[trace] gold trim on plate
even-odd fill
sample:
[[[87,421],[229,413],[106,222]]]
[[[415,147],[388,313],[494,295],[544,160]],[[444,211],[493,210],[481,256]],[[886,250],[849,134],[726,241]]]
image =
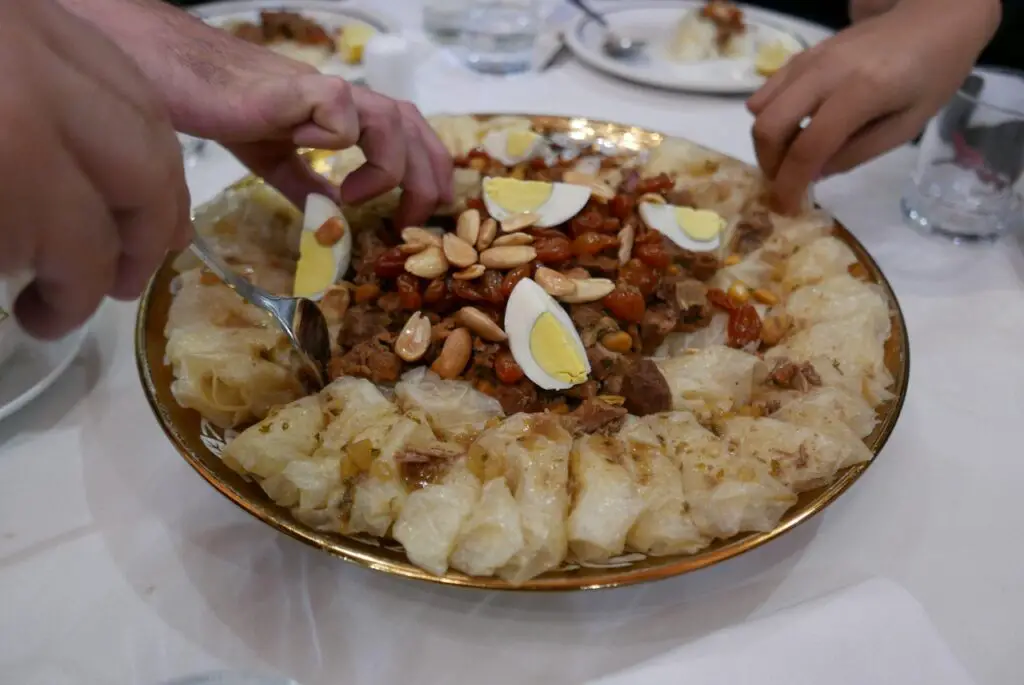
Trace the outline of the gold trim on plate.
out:
[[[582,567],[546,573],[516,587],[497,577],[473,577],[452,571],[439,578],[410,563],[398,546],[317,531],[295,520],[288,511],[272,502],[259,487],[231,470],[202,443],[199,413],[178,406],[171,393],[172,370],[165,362],[166,339],[164,329],[171,300],[171,282],[175,275],[172,254],[151,279],[141,299],[135,327],[136,360],[144,391],[158,422],[181,455],[208,482],[237,505],[268,524],[298,540],[363,567],[403,577],[455,586],[491,590],[550,591],[583,590],[624,586],[661,579],[701,569],[747,552],[785,533],[819,513],[846,491],[874,461],[847,468],[829,485],[803,493],[774,529],[763,533],[744,534],[716,543],[696,554],[683,556],[645,557],[616,566]],[[906,397],[909,378],[909,339],[902,311],[890,285],[873,258],[852,234],[837,222],[834,234],[850,246],[873,280],[883,288],[892,312],[893,331],[886,345],[885,363],[894,376],[894,398],[878,408],[880,423],[865,441],[877,457],[893,430]],[[583,138],[600,137],[632,151],[654,148],[666,137],[646,129],[587,118],[529,115],[537,126]],[[313,152],[309,155],[315,166],[322,169],[327,155]],[[250,176],[231,187],[236,189],[255,182]]]

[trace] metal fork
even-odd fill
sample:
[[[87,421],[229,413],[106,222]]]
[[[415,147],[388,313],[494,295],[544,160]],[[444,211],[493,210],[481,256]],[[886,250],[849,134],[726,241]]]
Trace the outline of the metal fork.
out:
[[[303,363],[301,382],[312,390],[317,391],[326,385],[328,363],[330,359],[330,340],[326,320],[317,305],[308,299],[276,296],[246,281],[222,261],[199,234],[195,232],[191,248],[195,255],[220,279],[246,301],[270,314],[299,355]]]

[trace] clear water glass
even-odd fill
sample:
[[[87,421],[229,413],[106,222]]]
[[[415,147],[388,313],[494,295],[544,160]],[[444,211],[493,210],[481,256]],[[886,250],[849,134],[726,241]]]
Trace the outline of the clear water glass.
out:
[[[461,43],[465,61],[469,67],[478,72],[497,74],[512,74],[529,70],[532,66],[537,35],[541,28],[541,8],[538,0],[470,0],[461,35]]]
[[[1021,226],[1024,161],[1024,74],[1009,70],[979,69],[972,74],[954,97],[929,124],[921,142],[918,164],[900,204],[907,222],[918,230],[947,238],[956,243],[980,243],[992,241]]]
[[[424,0],[422,8],[423,14],[423,27],[426,34],[436,42],[443,44],[452,44],[458,42],[471,0]]]

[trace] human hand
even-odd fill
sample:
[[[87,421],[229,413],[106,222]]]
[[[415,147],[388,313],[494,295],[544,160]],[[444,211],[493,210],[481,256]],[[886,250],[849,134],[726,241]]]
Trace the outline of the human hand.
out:
[[[308,192],[320,192],[345,203],[359,203],[400,185],[403,190],[397,221],[405,225],[423,222],[437,205],[451,203],[453,161],[443,145],[413,105],[394,101],[336,78],[318,73],[314,68],[236,38],[158,0],[59,0],[64,6],[99,27],[133,57],[160,92],[179,131],[224,143],[239,159],[301,207]],[[339,190],[311,170],[296,153],[298,147],[341,149],[357,144],[368,158],[365,165],[348,176]]]
[[[999,23],[999,3],[993,0],[966,3],[955,0],[903,0],[892,10],[864,21],[798,55],[772,77],[746,104],[755,117],[752,134],[759,164],[772,185],[779,206],[786,211],[797,211],[809,185],[817,179],[850,169],[914,137],[937,110],[956,92]]]
[[[402,194],[396,218],[399,227],[423,223],[438,205],[451,203],[453,160],[432,129],[412,103],[398,102],[333,76],[302,72],[284,78],[255,72],[252,85],[239,87],[234,94],[236,100],[217,129],[202,133],[225,144],[241,161],[301,207],[308,192],[319,192],[345,204],[359,204],[400,185]],[[297,147],[343,149],[357,144],[366,155],[366,163],[347,177],[338,189],[313,171],[297,153]],[[198,121],[204,121],[208,111]]]
[[[13,311],[28,334],[42,338],[57,338],[85,322],[107,295],[123,299],[136,298],[168,249],[185,247],[190,239],[189,194],[184,179],[180,148],[165,107],[134,64],[100,33],[49,0],[0,3],[0,22],[6,37],[0,44],[0,74],[5,85],[0,105],[0,206],[0,275],[31,273],[32,280],[16,299]]]

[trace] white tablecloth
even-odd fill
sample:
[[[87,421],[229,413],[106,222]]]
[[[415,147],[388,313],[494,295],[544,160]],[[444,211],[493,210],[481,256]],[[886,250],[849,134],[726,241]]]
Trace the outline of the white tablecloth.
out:
[[[638,665],[725,626],[742,623],[873,576],[889,577],[913,593],[969,672],[981,683],[1021,683],[1024,554],[1019,545],[1024,463],[1020,440],[1024,408],[1024,295],[1024,253],[1015,241],[987,249],[963,249],[924,238],[902,226],[896,202],[915,155],[905,148],[819,187],[818,200],[838,215],[871,250],[893,283],[910,329],[913,380],[902,417],[886,449],[861,481],[827,512],[767,547],[699,573],[636,588],[578,594],[534,596],[461,591],[402,581],[348,565],[290,540],[237,509],[192,472],[162,435],[141,392],[133,356],[134,304],[109,304],[100,313],[84,352],[60,383],[0,428],[0,682],[22,685],[154,684],[178,675],[228,668],[284,673],[307,685],[346,683],[578,683]],[[655,92],[612,81],[570,62],[541,74],[500,80],[474,76],[438,55],[421,66],[421,104],[425,111],[540,111],[615,119],[680,134],[745,159],[752,159],[748,117],[740,100]],[[195,202],[204,201],[242,170],[216,149],[189,177]]]

